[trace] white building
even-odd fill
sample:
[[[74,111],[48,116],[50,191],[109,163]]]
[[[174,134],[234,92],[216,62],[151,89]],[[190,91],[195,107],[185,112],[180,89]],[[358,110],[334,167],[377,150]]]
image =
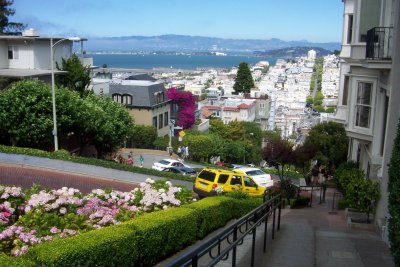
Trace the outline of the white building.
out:
[[[48,38],[50,37],[40,37],[38,33],[32,29],[30,29],[23,32],[22,36],[0,35],[0,77],[5,77],[21,79],[30,78],[35,78],[43,81],[47,83],[51,83],[51,39],[55,45],[55,43],[61,40],[64,40],[59,43],[53,47],[54,57],[54,70],[55,68],[55,62],[61,63],[62,58],[68,59],[72,54],[72,48],[73,42],[60,37]],[[55,70],[55,74],[62,72]],[[81,42],[87,40],[83,38]]]
[[[312,49],[313,50],[309,50],[307,54],[307,59],[310,60],[315,60],[316,56],[316,51]]]
[[[339,103],[335,116],[335,120],[344,124],[349,140],[348,159],[359,162],[360,168],[365,171],[366,178],[377,180],[380,184],[381,196],[377,208],[375,220],[382,230],[388,216],[388,194],[387,190],[388,178],[388,166],[391,156],[393,144],[400,115],[400,22],[399,18],[400,10],[400,0],[344,0],[344,24],[342,40]],[[387,236],[387,231],[383,231],[383,236]]]

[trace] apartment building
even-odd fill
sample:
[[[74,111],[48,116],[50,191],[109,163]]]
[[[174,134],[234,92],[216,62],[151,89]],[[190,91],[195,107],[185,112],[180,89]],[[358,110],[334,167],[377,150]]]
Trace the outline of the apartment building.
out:
[[[387,190],[388,178],[388,166],[391,156],[393,144],[400,115],[400,24],[399,17],[400,11],[399,0],[344,0],[344,24],[342,40],[340,81],[338,107],[335,117],[335,121],[343,123],[349,138],[349,144],[348,159],[359,162],[360,168],[364,170],[367,179],[374,179],[380,182],[381,197],[378,204],[375,219],[376,224],[381,227],[383,236],[388,237],[384,226],[387,222],[388,215],[388,194]]]

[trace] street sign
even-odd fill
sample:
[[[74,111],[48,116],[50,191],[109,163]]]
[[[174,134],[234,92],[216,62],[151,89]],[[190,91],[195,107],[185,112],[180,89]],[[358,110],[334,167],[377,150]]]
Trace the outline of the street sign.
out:
[[[175,125],[175,121],[176,120],[172,119],[170,120],[171,124]]]
[[[179,132],[179,136],[182,137],[184,137],[186,134],[183,130]]]

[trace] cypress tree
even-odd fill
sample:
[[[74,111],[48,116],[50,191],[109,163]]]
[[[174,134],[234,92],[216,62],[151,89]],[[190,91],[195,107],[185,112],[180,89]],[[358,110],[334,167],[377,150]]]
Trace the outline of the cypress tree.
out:
[[[14,0],[0,0],[0,34],[15,35],[20,34],[22,30],[26,27],[24,24],[16,22],[11,22],[9,21],[9,17],[14,15],[15,14],[15,10],[9,7],[13,4]]]
[[[391,246],[391,252],[394,258],[395,264],[396,266],[400,266],[400,211],[399,207],[400,203],[400,145],[400,121],[399,121],[396,138],[395,138],[392,152],[392,156],[389,165],[389,171],[388,169],[389,178],[388,188],[389,194],[389,202],[388,207],[390,216],[389,223],[389,238]]]
[[[248,64],[244,62],[239,63],[239,68],[235,79],[235,83],[233,87],[234,90],[234,94],[245,93],[250,93],[250,89],[255,87],[252,75],[249,68]]]

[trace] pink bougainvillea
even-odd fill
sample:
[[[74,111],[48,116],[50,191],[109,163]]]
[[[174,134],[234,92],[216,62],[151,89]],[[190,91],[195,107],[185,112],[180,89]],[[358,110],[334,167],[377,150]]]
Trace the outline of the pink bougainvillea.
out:
[[[195,99],[191,92],[185,91],[180,91],[173,87],[167,91],[168,98],[172,100],[172,102],[177,104],[179,108],[178,110],[177,119],[177,125],[182,126],[184,129],[191,128],[195,121],[195,112],[196,108],[195,103]]]

